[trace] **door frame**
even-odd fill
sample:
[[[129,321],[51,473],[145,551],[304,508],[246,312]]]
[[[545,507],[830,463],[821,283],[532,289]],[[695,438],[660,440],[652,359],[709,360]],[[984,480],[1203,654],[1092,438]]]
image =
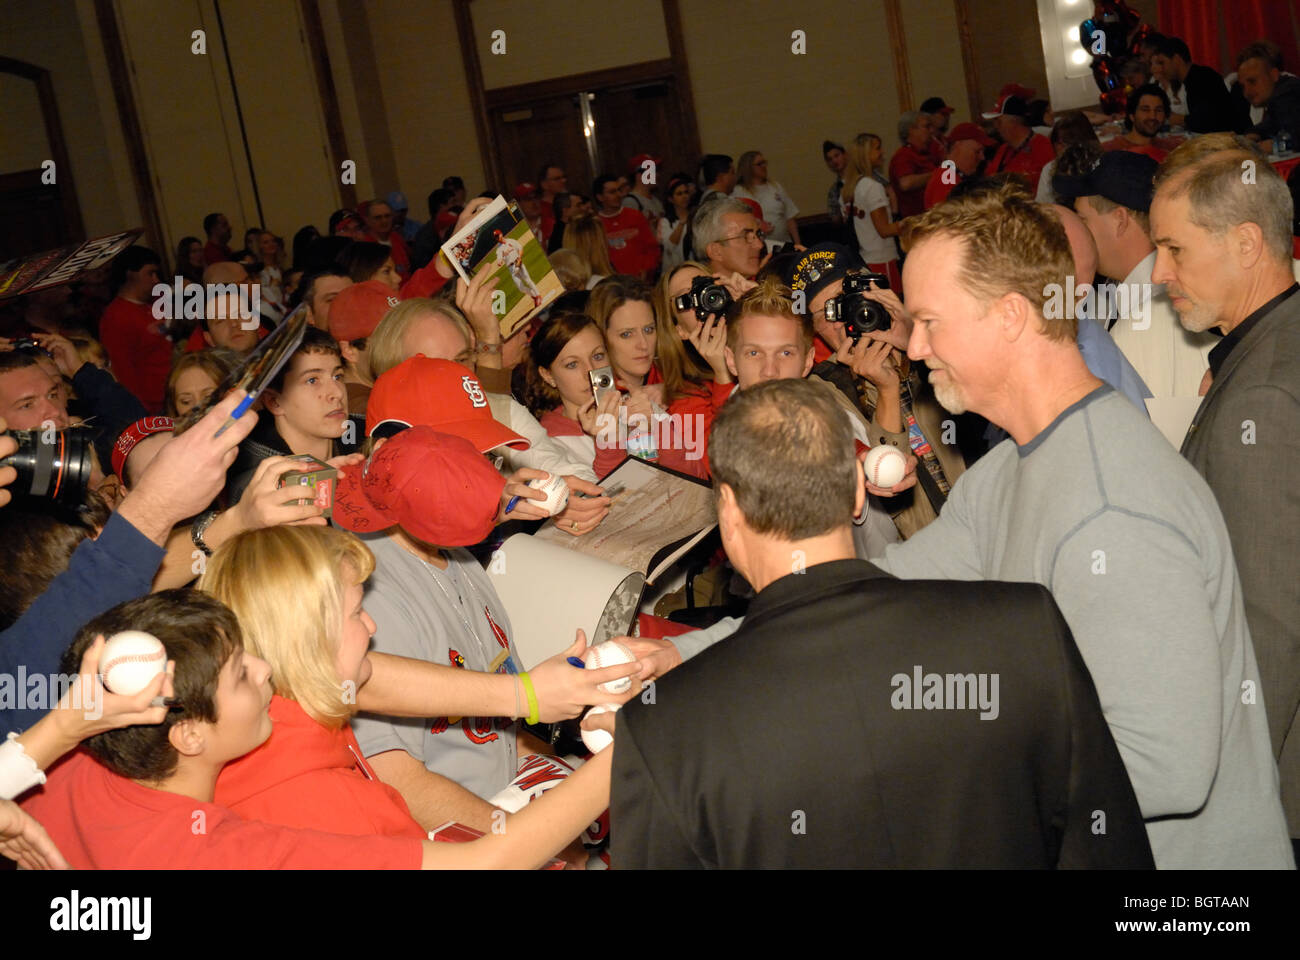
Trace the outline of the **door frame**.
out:
[[[68,155],[56,98],[49,71],[39,66],[12,58],[0,56],[0,72],[15,75],[34,82],[42,114],[46,137],[55,167],[56,184],[65,228],[71,241],[80,241],[86,238],[72,167]]]

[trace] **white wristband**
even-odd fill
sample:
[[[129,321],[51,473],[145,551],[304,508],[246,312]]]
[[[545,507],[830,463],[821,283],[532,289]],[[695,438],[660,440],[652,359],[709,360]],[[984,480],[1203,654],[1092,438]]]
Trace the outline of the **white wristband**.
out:
[[[14,799],[32,787],[46,783],[45,774],[40,770],[35,761],[25,751],[22,744],[18,742],[16,733],[10,732],[4,743],[0,743],[0,799]]]

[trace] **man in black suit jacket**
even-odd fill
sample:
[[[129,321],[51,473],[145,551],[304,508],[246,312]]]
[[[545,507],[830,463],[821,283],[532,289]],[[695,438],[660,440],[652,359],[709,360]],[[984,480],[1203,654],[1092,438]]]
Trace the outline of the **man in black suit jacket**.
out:
[[[740,631],[659,680],[652,704],[634,698],[618,716],[611,799],[611,863],[617,867],[1152,867],[1143,819],[1087,670],[1050,593],[1039,585],[896,580],[855,556],[850,519],[864,503],[864,480],[848,423],[832,399],[805,380],[776,380],[736,394],[717,416],[709,444],[723,543],[732,562],[758,592]]]
[[[1209,385],[1180,449],[1212,489],[1223,515],[1239,574],[1245,613],[1256,655],[1274,754],[1278,761],[1282,799],[1294,845],[1300,850],[1300,552],[1294,549],[1300,515],[1300,291],[1293,276],[1291,240],[1292,202],[1288,186],[1271,166],[1226,138],[1204,138],[1181,147],[1170,156],[1158,177],[1151,212],[1152,237],[1158,251],[1151,280],[1166,284],[1183,327],[1196,333],[1213,327],[1225,336],[1209,353]],[[1212,142],[1228,148],[1207,153],[1189,165],[1182,161]],[[1254,169],[1255,176],[1243,183],[1243,169]]]
[[[1184,99],[1188,111],[1184,121],[1186,130],[1193,133],[1230,132],[1244,132],[1242,123],[1222,75],[1205,64],[1193,64],[1189,49],[1182,39],[1175,37],[1163,37],[1157,44],[1152,57],[1153,72],[1171,83],[1180,83],[1185,91]]]

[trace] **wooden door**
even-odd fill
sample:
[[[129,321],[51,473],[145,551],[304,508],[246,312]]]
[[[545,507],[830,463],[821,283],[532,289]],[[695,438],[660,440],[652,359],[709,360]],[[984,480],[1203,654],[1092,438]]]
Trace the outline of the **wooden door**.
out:
[[[587,155],[577,94],[569,94],[493,109],[490,113],[506,183],[493,186],[508,198],[515,185],[523,181],[536,183],[540,164],[553,161],[565,170],[571,190],[585,194],[589,191],[593,175]]]
[[[660,159],[663,163],[656,171],[656,193],[661,196],[671,174],[680,171],[693,176],[699,161],[687,140],[682,107],[671,78],[659,81],[597,90],[591,104],[602,173],[616,176],[630,173],[629,160],[641,154],[649,154]]]

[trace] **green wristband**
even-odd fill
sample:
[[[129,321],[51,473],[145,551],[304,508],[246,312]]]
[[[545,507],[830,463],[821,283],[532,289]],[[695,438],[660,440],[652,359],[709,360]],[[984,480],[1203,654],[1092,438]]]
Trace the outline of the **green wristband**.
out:
[[[532,726],[540,722],[537,696],[530,677],[527,672],[522,672],[518,676],[523,684],[528,703],[529,713],[525,721]]]

